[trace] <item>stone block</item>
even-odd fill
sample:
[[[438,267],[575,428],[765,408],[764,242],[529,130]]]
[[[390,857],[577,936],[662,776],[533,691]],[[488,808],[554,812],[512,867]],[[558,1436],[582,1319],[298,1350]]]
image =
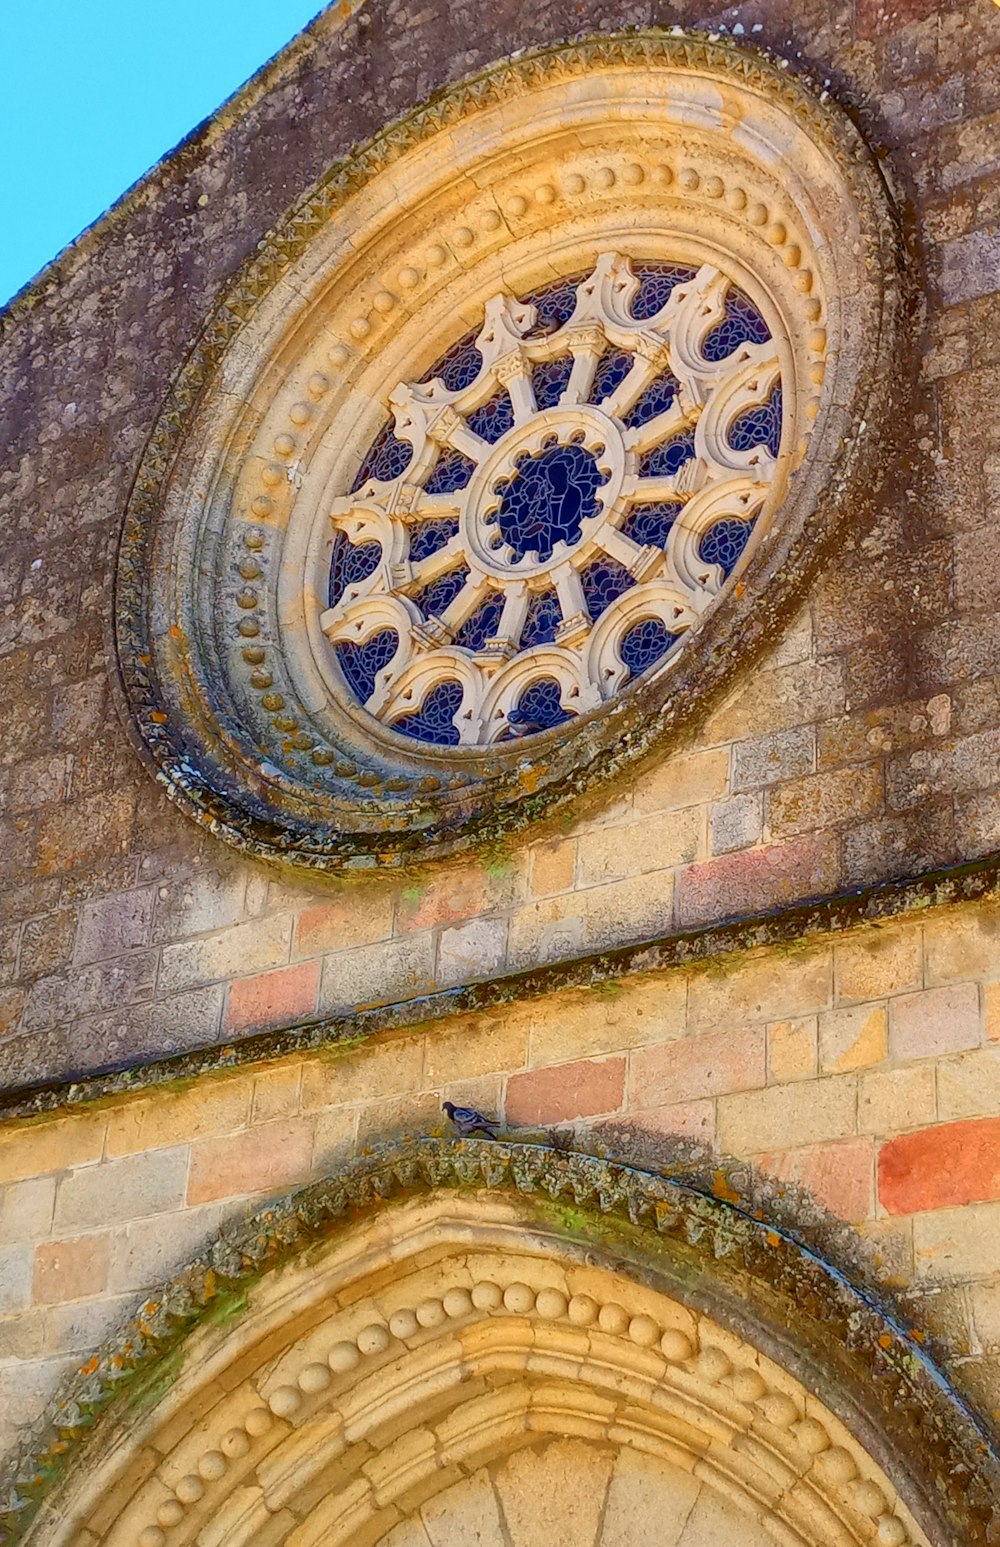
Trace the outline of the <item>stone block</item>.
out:
[[[959,792],[988,789],[1000,783],[1000,730],[990,730],[980,734],[954,739],[938,747],[914,751],[906,758],[890,761],[886,777],[886,795],[890,808],[899,811],[922,804],[930,794],[953,795]]]
[[[200,871],[167,879],[158,886],[152,936],[155,943],[170,944],[192,936],[224,929],[239,922],[244,916],[247,882],[246,872],[241,868],[230,872]]]
[[[357,1148],[363,1152],[367,1147],[399,1137],[443,1133],[447,1127],[438,1092],[422,1091],[387,1099],[369,1100],[357,1109]]]
[[[365,888],[358,884],[347,888],[332,899],[316,902],[299,910],[295,922],[293,957],[317,956],[388,938],[392,934],[395,911],[395,893],[386,886]]]
[[[933,1122],[937,1114],[935,1072],[932,1065],[919,1065],[913,1067],[876,1071],[862,1077],[859,1083],[858,1106],[858,1128],[861,1133],[890,1137],[906,1130]]]
[[[224,1026],[225,1033],[239,1034],[249,1031],[283,1026],[315,1015],[320,981],[320,963],[314,960],[302,962],[246,978],[237,979],[230,984]]]
[[[684,972],[671,972],[640,978],[600,983],[591,988],[548,996],[526,1011],[530,1021],[529,1063],[535,1067],[644,1045],[669,1042],[685,1035],[687,982]]]
[[[131,1222],[108,1239],[109,1269],[109,1286],[112,1291],[122,1293],[154,1290],[177,1273],[206,1249],[217,1233],[224,1218],[224,1211],[218,1204],[183,1210],[164,1217]]]
[[[938,1115],[943,1121],[996,1114],[1000,1113],[1000,1047],[987,1047],[973,1050],[956,1056],[940,1059],[936,1066]]]
[[[587,1547],[596,1541],[604,1510],[612,1462],[608,1454],[574,1439],[556,1439],[542,1452],[524,1449],[513,1453],[500,1467],[493,1478],[511,1540],[526,1547]]]
[[[780,971],[776,971],[774,957],[769,952],[737,960],[733,965],[710,964],[691,972],[688,995],[688,1024],[691,1031],[704,1031],[724,1027],[766,1023],[785,1016],[807,1014],[829,1006],[832,988],[832,952],[828,946],[822,945],[782,954]]]
[[[104,1010],[110,1005],[120,1006],[137,1003],[152,996],[156,979],[157,963],[155,952],[145,951],[106,962],[98,963],[37,979],[29,991],[22,1020],[23,1030],[39,1030],[64,1022],[69,1023]]]
[[[424,1067],[424,1037],[418,1030],[389,1038],[375,1037],[355,1049],[339,1051],[335,1048],[320,1056],[309,1059],[303,1066],[301,1103],[304,1112],[364,1101],[375,1095],[388,1096],[418,1089],[422,1083]]]
[[[495,912],[519,900],[522,894],[522,870],[520,865],[511,863],[489,869],[480,862],[458,867],[454,866],[432,873],[427,879],[414,882],[403,889],[397,905],[397,933],[417,932],[474,918],[484,913]]]
[[[460,1022],[430,1028],[425,1043],[422,1081],[425,1086],[437,1088],[454,1081],[520,1070],[528,1063],[529,1034],[532,1022],[524,1006],[515,1006],[506,1014],[483,1014],[461,1018]],[[421,1083],[419,1074],[413,1084]]]
[[[103,1154],[108,1118],[104,1111],[84,1111],[67,1118],[45,1119],[33,1124],[10,1124],[0,1128],[0,1183],[7,1183],[60,1172],[69,1167],[83,1165],[100,1159]]]
[[[749,847],[760,840],[763,828],[763,798],[760,791],[739,794],[712,806],[710,813],[710,845],[712,854],[722,854]]]
[[[442,985],[458,984],[490,978],[501,971],[506,957],[508,926],[507,917],[469,920],[466,924],[441,930],[438,942],[436,981]]]
[[[928,986],[981,977],[1000,978],[1000,910],[995,905],[981,904],[974,907],[942,910],[924,923],[925,980]]]
[[[824,1073],[844,1073],[881,1062],[888,1056],[888,1016],[884,1005],[863,1004],[821,1013],[819,1017],[819,1043],[821,1067]]]
[[[722,1096],[717,1101],[718,1142],[724,1153],[740,1156],[812,1144],[831,1142],[854,1136],[856,1123],[856,1076],[827,1077],[805,1082]]]
[[[768,1083],[782,1083],[813,1078],[818,1071],[818,1021],[815,1015],[772,1022],[767,1029]]]
[[[11,813],[33,810],[61,804],[66,796],[71,760],[68,756],[48,754],[19,763],[5,773],[3,786],[0,790],[0,812]]]
[[[881,812],[883,796],[881,763],[829,770],[788,782],[772,789],[768,796],[768,823],[772,837],[790,837],[847,822],[854,823]]]
[[[834,973],[837,1004],[845,1004],[882,999],[921,986],[923,969],[921,934],[918,926],[903,926],[897,929],[875,928],[848,938],[834,945]]]
[[[736,743],[732,750],[732,784],[734,791],[748,790],[781,783],[812,773],[815,766],[815,749],[816,733],[813,726],[806,725]]]
[[[320,1012],[352,1011],[362,1005],[384,1004],[414,998],[430,992],[434,986],[434,935],[429,932],[399,940],[385,941],[370,947],[338,952],[324,958],[319,1003]]]
[[[136,1154],[75,1170],[59,1180],[53,1227],[59,1231],[86,1231],[178,1208],[184,1202],[189,1156],[187,1145]]]
[[[156,888],[151,887],[119,893],[86,903],[81,911],[74,955],[78,963],[98,962],[149,944]]]
[[[679,755],[643,773],[636,783],[633,800],[634,809],[637,815],[707,804],[725,795],[728,785],[730,755],[727,747],[721,747],[699,752]]]
[[[652,1457],[624,1446],[617,1453],[604,1509],[603,1522],[599,1537],[600,1547],[629,1547],[648,1538],[651,1522],[655,1521],[655,1539],[658,1547],[676,1547],[683,1539],[686,1525],[702,1487],[700,1479],[666,1462],[661,1456]]]
[[[570,890],[575,882],[576,844],[575,839],[560,839],[533,845],[530,851],[530,892],[533,897],[544,897]]]
[[[916,1214],[913,1219],[914,1268],[918,1279],[942,1281],[990,1278],[995,1274],[997,1263],[996,1243],[1000,1238],[1000,1204],[991,1202],[956,1208],[944,1208]]]
[[[839,870],[836,842],[832,834],[810,834],[790,842],[739,852],[690,867],[680,877],[678,915],[683,927],[759,912],[826,894],[835,888]]]
[[[75,909],[61,909],[40,917],[26,920],[21,933],[19,975],[23,980],[51,973],[68,964],[72,958],[78,919]]]
[[[642,1133],[672,1138],[681,1138],[693,1140],[707,1147],[714,1146],[716,1131],[716,1111],[714,1099],[706,1098],[638,1111],[629,1111],[627,1124],[629,1131],[637,1130]],[[620,1132],[621,1119],[612,1126]]]
[[[107,1287],[111,1253],[110,1236],[106,1231],[70,1239],[46,1242],[38,1246],[34,1257],[32,1297],[36,1304],[59,1304],[100,1294]]]
[[[641,821],[582,833],[577,840],[577,884],[584,887],[690,863],[697,857],[704,844],[704,816],[700,807],[691,807],[684,810],[644,815]]]
[[[31,1295],[33,1252],[29,1245],[13,1246],[3,1245],[0,1249],[0,1315],[6,1316],[25,1310],[30,1303]]]
[[[874,1211],[874,1144],[871,1138],[853,1138],[834,1143],[768,1152],[757,1157],[757,1164],[762,1172],[784,1182],[790,1182],[806,1190],[821,1204],[840,1219],[855,1223],[871,1218]]]
[[[45,1311],[45,1348],[48,1354],[74,1354],[77,1365],[131,1319],[136,1309],[136,1299],[134,1295],[109,1296],[51,1306]]]
[[[313,1170],[320,1176],[333,1167],[350,1158],[355,1152],[358,1124],[358,1112],[356,1108],[332,1108],[318,1113],[316,1120]]]
[[[580,1118],[611,1113],[621,1109],[625,1091],[626,1060],[622,1057],[612,1057],[602,1060],[584,1060],[514,1075],[507,1082],[505,1112],[508,1123],[525,1126],[565,1122]]]
[[[649,1047],[633,1050],[629,1059],[629,1110],[663,1106],[761,1087],[766,1083],[766,1036],[764,1026],[747,1029],[691,1035],[662,1047]]]
[[[566,895],[529,904],[512,915],[510,933],[509,964],[512,969],[526,968],[623,943],[654,937],[670,930],[673,913],[673,874],[668,871],[656,871],[594,886]]]
[[[737,693],[708,719],[703,733],[706,740],[718,743],[756,739],[795,727],[811,726],[823,719],[841,712],[845,704],[844,669],[840,660],[810,660],[775,669],[762,671],[747,678]]]
[[[881,1146],[878,1162],[878,1188],[880,1204],[891,1214],[912,1214],[1000,1199],[1000,1115],[937,1125],[898,1136]]]
[[[269,1066],[253,1077],[251,1105],[251,1123],[257,1123],[296,1115],[300,1108],[303,1065],[296,1059]]]
[[[973,983],[960,983],[893,998],[889,1004],[890,1050],[894,1059],[922,1058],[966,1050],[978,1045],[982,1039],[978,986]]]
[[[11,1183],[0,1189],[0,1242],[11,1245],[43,1240],[50,1234],[55,1200],[55,1180],[53,1176],[28,1177],[20,1182]]]
[[[103,793],[43,811],[39,824],[38,843],[38,872],[43,875],[57,874],[103,860],[111,855],[125,853],[130,845],[136,796],[134,787]]]
[[[189,1207],[232,1197],[281,1191],[309,1178],[312,1161],[315,1121],[310,1115],[261,1124],[235,1135],[199,1140],[192,1145],[187,1200]]]
[[[152,1095],[122,1101],[108,1111],[106,1154],[109,1159],[158,1150],[215,1134],[230,1133],[245,1126],[248,1120],[252,1085],[250,1075],[205,1076],[186,1089],[155,1091]]]
[[[158,985],[159,991],[168,994],[214,981],[263,970],[283,964],[288,960],[293,919],[286,913],[253,919],[200,939],[163,947]]]

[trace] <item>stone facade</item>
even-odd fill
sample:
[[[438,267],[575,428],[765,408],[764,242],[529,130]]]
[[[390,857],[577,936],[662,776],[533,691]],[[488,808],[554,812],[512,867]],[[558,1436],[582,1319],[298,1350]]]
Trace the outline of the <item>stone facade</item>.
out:
[[[488,1110],[532,1143],[627,1161],[785,1231],[856,1284],[933,1357],[992,1445],[1000,1406],[1000,713],[995,546],[1000,495],[1000,259],[997,128],[1000,15],[990,1],[863,0],[827,6],[805,0],[707,13],[690,4],[430,5],[417,14],[368,0],[330,10],[18,298],[0,319],[3,550],[0,567],[0,1355],[0,1452],[39,1450],[55,1394],[214,1239],[281,1194],[332,1175],[396,1135],[443,1133],[442,1098]],[[288,208],[337,159],[452,81],[523,49],[626,26],[701,27],[768,48],[844,105],[876,153],[906,232],[909,347],[900,354],[898,425],[875,515],[835,546],[804,603],[697,729],[550,821],[460,860],[310,880],[241,858],[174,808],[141,767],[119,715],[111,636],[113,559],[136,470],[168,389],[218,293]],[[550,1445],[474,1466],[354,1539],[452,1547],[440,1515],[476,1522],[482,1542],[539,1540],[522,1507],[526,1491],[581,1477],[547,1541],[632,1543],[629,1511],[654,1510],[664,1474],[615,1444],[601,1432],[553,1426]],[[848,1541],[988,1541],[988,1525],[886,1524],[876,1510]],[[714,1502],[674,1480],[675,1543],[696,1547],[723,1527]],[[122,1515],[118,1539],[159,1547],[164,1528]],[[856,1459],[893,1479],[893,1455],[866,1435]]]

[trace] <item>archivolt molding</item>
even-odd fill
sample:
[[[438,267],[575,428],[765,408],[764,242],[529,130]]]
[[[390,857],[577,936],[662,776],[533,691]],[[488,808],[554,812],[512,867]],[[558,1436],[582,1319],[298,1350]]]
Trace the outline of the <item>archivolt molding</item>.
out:
[[[332,170],[265,243],[216,310],[175,387],[138,475],[119,554],[116,636],[127,708],[142,753],[177,803],[239,847],[306,866],[371,865],[453,850],[528,822],[695,721],[796,600],[848,512],[858,520],[879,473],[878,435],[894,378],[898,315],[895,220],[875,165],[845,116],[774,62],[728,43],[659,34],[600,37],[507,62],[443,94]],[[692,421],[699,466],[715,470],[705,486],[671,488],[683,504],[664,580],[642,569],[658,556],[627,554],[638,579],[662,586],[651,614],[685,637],[643,680],[625,685],[620,628],[593,629],[584,649],[561,637],[549,665],[574,719],[523,746],[499,731],[526,679],[523,662],[477,661],[447,638],[437,639],[462,690],[463,745],[432,748],[392,733],[392,718],[418,704],[430,678],[400,537],[420,497],[411,480],[346,497],[389,406],[418,439],[459,436],[454,406],[413,385],[460,333],[487,320],[488,368],[469,396],[502,381],[529,426],[525,360],[548,347],[527,338],[512,299],[573,274],[594,273],[590,332],[581,320],[575,351],[584,372],[588,347],[628,335],[640,373],[661,364],[663,342],[622,312],[621,264],[682,264],[699,274],[699,304],[676,308],[669,331],[670,364],[685,387],[677,410]],[[774,346],[705,391],[704,326],[719,311],[724,284],[738,285],[766,321]],[[334,525],[350,532],[361,522],[383,547],[380,606],[325,605]],[[731,448],[726,431],[742,402],[758,402],[780,376],[784,406],[781,450],[773,465]],[[724,588],[698,550],[721,499],[758,522],[737,583]],[[365,710],[343,690],[335,644],[370,640],[379,620],[401,640]],[[625,483],[635,470],[609,468],[609,478]]]
[[[782,1233],[722,1202],[662,1177],[541,1146],[425,1140],[379,1152],[239,1227],[147,1307],[128,1334],[90,1363],[60,1407],[52,1445],[23,1475],[8,1538],[80,1547],[235,1547],[239,1543],[373,1543],[454,1481],[548,1435],[577,1436],[609,1452],[634,1451],[684,1471],[786,1547],[986,1543],[993,1511],[997,1458],[917,1343],[833,1271]]]

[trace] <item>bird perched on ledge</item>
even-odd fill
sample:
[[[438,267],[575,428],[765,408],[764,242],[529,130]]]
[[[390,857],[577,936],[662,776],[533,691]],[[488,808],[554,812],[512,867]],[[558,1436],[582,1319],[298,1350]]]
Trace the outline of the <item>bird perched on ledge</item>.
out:
[[[472,1108],[458,1106],[447,1100],[442,1103],[442,1108],[452,1123],[459,1136],[464,1138],[479,1134],[491,1139],[498,1137],[495,1127],[484,1115]]]

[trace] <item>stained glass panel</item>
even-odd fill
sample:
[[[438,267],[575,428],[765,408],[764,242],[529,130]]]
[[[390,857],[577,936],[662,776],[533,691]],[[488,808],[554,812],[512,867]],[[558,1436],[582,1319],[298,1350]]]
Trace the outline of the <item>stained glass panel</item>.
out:
[[[682,506],[675,502],[660,502],[636,506],[630,511],[622,525],[621,532],[642,546],[653,545],[664,548],[671,528],[681,512]]]
[[[394,422],[385,425],[370,447],[363,460],[352,488],[352,493],[372,479],[391,481],[404,472],[412,459],[412,448],[409,443],[399,440],[395,434]]]
[[[526,455],[519,460],[518,470],[512,477],[496,486],[502,497],[495,519],[503,538],[518,560],[533,551],[543,563],[550,558],[556,543],[574,544],[580,539],[582,521],[594,515],[598,509],[597,492],[606,480],[592,455],[579,445],[555,446],[532,457]]]
[[[559,683],[553,678],[540,678],[528,686],[521,694],[508,716],[508,722],[514,734],[523,735],[534,734],[567,722],[571,717],[561,706]]]
[[[457,518],[442,518],[419,523],[410,528],[409,555],[411,561],[418,562],[438,551],[457,533],[459,524]]]
[[[633,272],[641,279],[640,287],[632,303],[631,314],[636,320],[647,320],[662,309],[677,284],[693,280],[697,272],[694,268],[673,264],[648,262],[633,264]]]
[[[522,648],[526,649],[541,644],[551,643],[555,638],[557,630],[562,620],[562,615],[556,591],[550,588],[534,594],[530,597],[520,642]]]
[[[391,729],[404,736],[437,745],[452,746],[459,744],[459,733],[453,722],[454,715],[458,712],[462,701],[462,687],[457,681],[447,680],[437,684],[427,695],[419,711],[402,717],[391,722]]]
[[[345,532],[339,530],[334,534],[331,563],[328,605],[334,608],[349,585],[356,584],[372,576],[382,557],[381,543],[369,542],[358,544],[351,543]]]
[[[702,346],[704,357],[713,363],[724,360],[743,343],[763,344],[769,340],[770,334],[763,317],[747,296],[734,285],[730,285],[726,297],[726,316],[707,336]]]
[[[621,657],[633,678],[640,676],[654,665],[672,646],[677,636],[670,634],[660,618],[650,617],[637,622],[624,635],[619,646]]]
[[[623,422],[630,427],[638,427],[648,422],[667,410],[673,402],[679,388],[679,383],[671,374],[667,373],[657,378],[646,388],[626,415]]]
[[[336,653],[341,669],[355,696],[362,704],[369,698],[374,689],[376,676],[392,659],[398,647],[398,635],[394,629],[384,629],[375,634],[363,645],[346,642],[336,645]]]
[[[727,438],[734,450],[745,451],[763,445],[775,458],[779,452],[782,421],[782,395],[780,385],[773,392],[767,403],[746,409],[735,418],[729,428]]]
[[[426,618],[443,614],[447,608],[462,589],[468,576],[468,568],[460,566],[435,580],[414,598]]]
[[[473,651],[481,649],[487,640],[495,636],[498,629],[503,608],[503,596],[493,592],[466,621],[456,636],[456,644]]]
[[[596,404],[612,394],[631,369],[634,355],[622,349],[613,348],[605,352],[599,361],[590,395],[590,401]]]
[[[512,404],[506,388],[500,388],[484,405],[468,414],[467,422],[470,429],[489,443],[494,443],[512,427],[514,421]]]
[[[465,487],[475,470],[475,463],[454,448],[446,447],[441,452],[424,486],[425,490],[428,494],[445,494],[455,492]]]
[[[542,408],[553,407],[557,405],[569,379],[573,365],[573,359],[570,354],[534,366],[532,370],[532,381],[537,407]]]
[[[677,473],[683,465],[695,455],[694,430],[689,430],[654,448],[641,457],[639,469],[640,476],[649,477],[671,476]]]
[[[734,569],[748,542],[755,522],[726,519],[714,524],[702,538],[699,547],[700,556],[704,562],[719,564],[723,569],[727,579]]]
[[[594,561],[581,571],[581,580],[586,604],[592,620],[596,621],[612,602],[633,586],[635,582],[626,569],[615,560],[605,556]]]

